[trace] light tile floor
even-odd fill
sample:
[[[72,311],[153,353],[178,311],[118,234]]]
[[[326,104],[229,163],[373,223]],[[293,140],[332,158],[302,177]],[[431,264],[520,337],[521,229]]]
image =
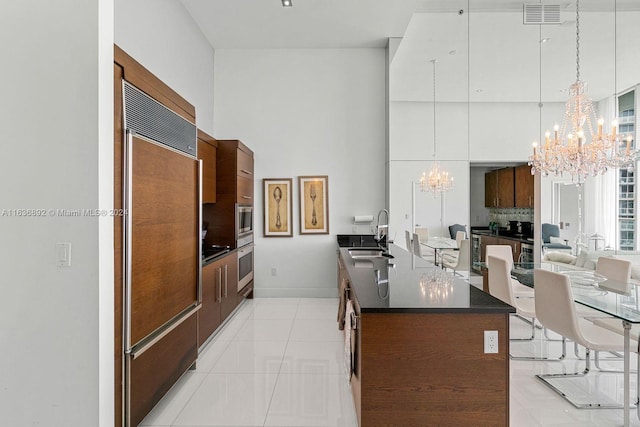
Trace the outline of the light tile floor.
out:
[[[343,351],[342,334],[337,329],[335,318],[337,307],[337,299],[292,298],[247,300],[218,335],[203,350],[198,360],[197,369],[187,372],[142,422],[143,426],[209,427],[214,426],[334,426],[357,427],[356,416],[349,385],[343,372]],[[549,372],[571,372],[583,369],[583,362],[573,354],[573,345],[568,345],[568,358],[562,362],[512,361],[510,383],[510,425],[517,427],[552,426],[622,426],[623,410],[577,410],[535,378],[535,374]],[[599,373],[593,370],[586,385],[599,390],[601,400],[622,399],[622,375]],[[539,339],[532,343],[511,343],[511,351],[515,355],[548,353],[557,356],[561,350],[558,342],[546,343]],[[526,335],[531,328],[518,319],[511,319],[511,333],[513,337]],[[631,415],[632,426],[640,426],[634,411]],[[610,363],[606,366],[621,367],[622,362]],[[472,277],[471,282],[477,284],[477,278]],[[580,389],[574,387],[573,392],[580,393]],[[635,391],[635,377],[631,388]],[[637,363],[634,355],[632,367]]]

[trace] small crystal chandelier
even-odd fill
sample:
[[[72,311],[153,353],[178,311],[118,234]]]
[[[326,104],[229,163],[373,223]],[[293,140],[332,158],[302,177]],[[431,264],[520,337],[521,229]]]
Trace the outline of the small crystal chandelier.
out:
[[[450,176],[448,172],[441,168],[439,162],[434,162],[429,173],[423,172],[422,176],[420,179],[420,189],[424,192],[431,192],[435,198],[438,193],[442,193],[451,190],[453,187],[453,177]],[[436,59],[431,60],[433,67],[433,138],[434,144],[433,153],[433,157],[436,158],[436,65]]]
[[[638,153],[632,146],[632,138],[630,134],[624,142],[617,132],[617,120],[613,121],[610,135],[603,133],[604,120],[600,118],[597,123],[597,132],[594,132],[592,123],[595,116],[595,111],[591,99],[586,93],[586,84],[580,80],[580,53],[579,0],[576,0],[576,81],[569,88],[570,96],[565,106],[565,113],[562,126],[555,125],[553,140],[549,131],[545,132],[545,142],[539,148],[537,142],[533,142],[533,155],[529,157],[529,164],[532,168],[531,173],[540,172],[544,177],[553,174],[557,176],[566,172],[570,174],[573,182],[579,185],[583,183],[587,177],[605,173],[610,168],[633,167]],[[589,133],[592,142],[588,144],[585,128]]]
[[[420,289],[423,297],[427,297],[431,302],[446,302],[450,297],[453,292],[453,287],[454,279],[453,275],[440,268],[433,268],[424,273],[421,274],[419,281]]]

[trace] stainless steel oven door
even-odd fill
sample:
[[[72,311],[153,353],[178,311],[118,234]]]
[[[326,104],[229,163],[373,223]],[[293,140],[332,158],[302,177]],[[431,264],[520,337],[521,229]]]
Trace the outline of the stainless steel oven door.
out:
[[[253,207],[246,205],[236,205],[236,239],[253,232]]]
[[[242,289],[252,281],[254,276],[253,269],[254,265],[253,258],[253,253],[254,249],[253,245],[248,245],[238,249],[237,255],[238,253],[238,292]]]

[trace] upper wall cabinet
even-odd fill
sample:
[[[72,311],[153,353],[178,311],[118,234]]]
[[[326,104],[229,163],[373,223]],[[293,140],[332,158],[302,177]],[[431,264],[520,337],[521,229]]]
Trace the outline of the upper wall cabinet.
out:
[[[485,173],[485,207],[490,207],[505,208],[514,207],[514,168],[504,168]]]
[[[217,187],[216,182],[216,164],[218,143],[215,139],[204,132],[198,129],[198,157],[202,162],[203,187],[202,194],[202,203],[215,203],[217,199],[216,196]]]
[[[206,204],[203,209],[203,219],[207,224],[208,232],[206,236],[205,244],[227,245],[233,248],[237,247],[239,238],[237,234],[237,218],[236,211],[238,205],[254,205],[253,191],[254,187],[253,172],[254,165],[253,152],[239,140],[219,140],[216,155],[217,196],[215,204]]]
[[[534,177],[531,173],[531,167],[526,164],[515,168],[515,207],[528,208],[534,208]]]
[[[253,152],[245,145],[241,141],[235,140],[219,140],[218,159],[218,176],[222,191],[228,194],[234,199],[235,203],[243,205],[253,205],[253,171],[254,167]]]

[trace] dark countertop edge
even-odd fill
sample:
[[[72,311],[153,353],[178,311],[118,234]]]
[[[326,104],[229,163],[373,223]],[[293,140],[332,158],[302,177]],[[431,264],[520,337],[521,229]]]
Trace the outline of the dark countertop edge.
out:
[[[512,313],[517,312],[512,306],[498,307],[482,307],[460,308],[447,308],[445,307],[439,308],[363,308],[359,309],[361,313],[380,313],[389,314],[387,313],[404,314],[410,313],[413,314],[438,314],[455,313],[462,314],[460,313],[469,314],[488,314],[493,313],[497,314]]]
[[[225,256],[237,251],[237,248],[233,249],[231,249],[227,252],[225,252],[212,256],[205,258],[202,259],[202,267],[203,267],[214,262],[219,259],[223,258]]]

